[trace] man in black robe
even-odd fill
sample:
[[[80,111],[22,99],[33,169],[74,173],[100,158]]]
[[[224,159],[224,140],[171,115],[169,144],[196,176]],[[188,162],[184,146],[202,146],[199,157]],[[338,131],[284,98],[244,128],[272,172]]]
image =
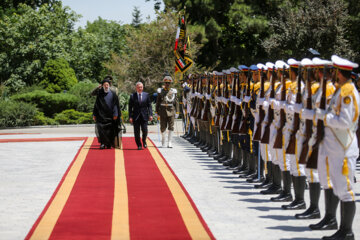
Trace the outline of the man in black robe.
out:
[[[93,114],[93,118],[96,123],[95,131],[99,141],[101,149],[107,148],[111,148],[114,144],[115,137],[118,136],[120,129],[120,121],[121,113],[119,105],[119,100],[116,92],[110,89],[111,82],[109,77],[106,77],[102,82],[102,87],[98,89],[96,101],[94,107]]]

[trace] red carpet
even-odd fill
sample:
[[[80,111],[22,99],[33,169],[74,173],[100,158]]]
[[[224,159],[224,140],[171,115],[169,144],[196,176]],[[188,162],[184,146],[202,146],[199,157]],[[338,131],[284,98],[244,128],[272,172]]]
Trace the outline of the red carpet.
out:
[[[150,141],[148,149],[137,151],[134,138],[123,138],[123,150],[113,149],[99,150],[99,143],[89,137],[81,148],[63,178],[51,199],[28,234],[26,239],[214,239],[214,238],[192,201],[181,184],[157,149]]]

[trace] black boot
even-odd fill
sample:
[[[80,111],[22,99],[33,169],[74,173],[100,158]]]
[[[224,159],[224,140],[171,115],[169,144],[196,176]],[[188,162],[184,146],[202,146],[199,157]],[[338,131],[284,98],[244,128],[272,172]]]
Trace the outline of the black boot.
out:
[[[268,162],[266,163],[267,167],[267,173],[265,179],[261,184],[257,185],[254,186],[254,187],[259,189],[260,188],[268,188],[272,183],[272,166],[271,162]],[[265,164],[264,162],[263,164]]]
[[[290,171],[284,171],[282,172],[283,176],[283,188],[280,194],[276,197],[271,198],[270,200],[276,202],[289,202],[293,200],[291,193],[291,178]]]
[[[270,194],[277,194],[281,193],[281,171],[279,166],[274,164],[271,161],[272,167],[272,175],[273,179],[272,180],[272,184],[268,189],[260,191],[260,193],[267,195]]]
[[[352,230],[352,225],[355,214],[356,208],[355,203],[354,201],[346,202],[341,201],[341,222],[340,229],[335,233],[331,236],[327,237],[323,237],[322,239],[327,240],[353,240],[355,239],[354,234]]]
[[[336,211],[338,204],[339,200],[337,196],[333,193],[333,189],[326,189],[324,190],[325,196],[325,215],[324,217],[319,223],[315,224],[311,224],[310,223],[309,228],[313,230],[328,230],[337,229],[338,227],[337,221],[336,218]]]
[[[310,206],[305,212],[298,214],[295,215],[295,218],[300,219],[314,219],[319,218],[321,217],[318,205],[318,203],[320,195],[320,183],[310,183],[309,186],[310,202]]]
[[[283,205],[282,208],[286,210],[291,210],[304,209],[306,208],[306,204],[304,200],[305,184],[306,180],[306,176],[293,176],[293,181],[295,196],[295,200],[288,205]]]
[[[244,156],[246,156],[248,167],[248,171],[247,171],[240,173],[239,177],[242,178],[246,178],[250,177],[250,175],[254,174],[254,170],[253,163],[252,155],[249,152],[245,151],[244,152]]]

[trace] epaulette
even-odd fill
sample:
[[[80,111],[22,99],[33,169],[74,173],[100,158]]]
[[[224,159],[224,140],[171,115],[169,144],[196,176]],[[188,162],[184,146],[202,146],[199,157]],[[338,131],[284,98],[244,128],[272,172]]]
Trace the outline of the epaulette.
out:
[[[331,82],[328,82],[326,88],[326,98],[328,98],[334,94],[335,90],[335,88]]]
[[[257,82],[254,86],[254,90],[256,94],[257,93],[261,86],[261,82]]]
[[[264,85],[264,92],[268,91],[268,90],[270,87],[271,86],[270,82],[265,82]]]
[[[250,83],[250,90],[252,90],[254,86],[254,85],[251,81]]]
[[[320,86],[320,84],[318,82],[314,82],[311,86],[311,90],[312,94],[315,94],[318,90]]]
[[[286,80],[285,85],[285,89],[291,88],[290,87],[292,83],[290,80]]]
[[[159,93],[161,93],[162,88],[158,88],[157,91]]]
[[[342,97],[344,97],[348,96],[353,93],[354,89],[354,85],[353,85],[349,82],[345,83],[341,88],[341,92],[340,93]]]
[[[177,94],[177,89],[173,88],[169,89],[174,93]]]

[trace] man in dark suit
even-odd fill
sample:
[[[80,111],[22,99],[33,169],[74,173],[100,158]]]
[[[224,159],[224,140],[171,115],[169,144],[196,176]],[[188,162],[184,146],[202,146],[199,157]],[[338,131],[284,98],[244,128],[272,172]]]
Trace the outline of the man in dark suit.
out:
[[[153,118],[151,102],[149,94],[143,91],[143,85],[140,81],[136,85],[136,92],[131,95],[129,101],[129,120],[134,126],[134,130],[135,140],[139,150],[141,150],[143,145],[144,148],[147,148],[146,139],[148,131],[147,125],[148,121],[152,121]],[[140,138],[140,127],[143,134],[142,137],[142,145]]]

